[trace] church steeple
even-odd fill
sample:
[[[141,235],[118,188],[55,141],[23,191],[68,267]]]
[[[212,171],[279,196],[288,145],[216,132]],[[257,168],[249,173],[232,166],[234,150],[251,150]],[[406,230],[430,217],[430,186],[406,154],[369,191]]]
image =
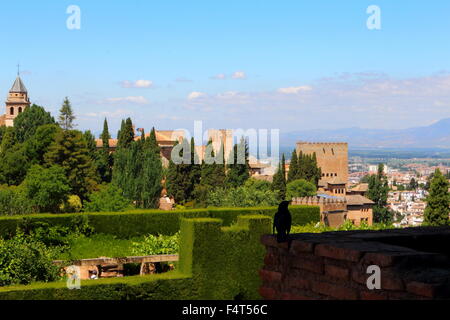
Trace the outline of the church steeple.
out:
[[[14,126],[14,119],[28,107],[30,106],[30,101],[28,97],[28,93],[26,88],[20,77],[20,70],[18,66],[18,74],[16,79],[8,95],[6,102],[6,112],[4,118],[4,122],[6,126]]]
[[[10,93],[27,93],[27,90],[21,79],[19,75],[18,75],[10,91]]]

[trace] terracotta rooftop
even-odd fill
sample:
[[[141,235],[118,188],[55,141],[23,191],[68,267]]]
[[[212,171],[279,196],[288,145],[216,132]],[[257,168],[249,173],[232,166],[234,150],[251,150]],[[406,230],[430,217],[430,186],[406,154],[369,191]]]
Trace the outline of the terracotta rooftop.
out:
[[[158,143],[163,145],[169,143],[173,143],[178,140],[178,141],[182,138],[184,137],[184,131],[182,130],[164,130],[160,131],[156,131],[156,138],[158,142]],[[116,148],[117,146],[118,139],[109,139],[109,142],[110,148]],[[96,139],[96,144],[97,148],[101,148],[103,145],[102,139]],[[142,138],[138,135],[134,138],[136,142]],[[147,139],[150,135],[150,133],[146,133],[145,135]]]
[[[342,180],[342,179],[337,177],[333,177],[333,178],[329,180],[325,178],[321,178],[318,183],[320,187],[321,186],[327,186],[327,184],[334,185],[339,185],[346,184],[346,181]]]
[[[373,201],[363,196],[359,195],[346,195],[345,198],[347,202],[348,205],[360,205],[371,204],[375,204]]]
[[[367,192],[369,188],[369,184],[367,183],[362,183],[360,184],[359,184],[350,189],[350,191],[365,192]]]

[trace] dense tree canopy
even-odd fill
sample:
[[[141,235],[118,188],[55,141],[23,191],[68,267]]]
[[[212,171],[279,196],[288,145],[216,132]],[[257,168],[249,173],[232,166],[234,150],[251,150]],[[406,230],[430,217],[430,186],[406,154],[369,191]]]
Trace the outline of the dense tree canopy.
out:
[[[248,145],[246,139],[242,138],[239,144],[235,144],[231,153],[228,158],[227,170],[227,174],[225,182],[228,187],[233,188],[239,187],[245,184],[245,183],[250,177],[249,154]]]
[[[113,183],[123,190],[124,196],[134,202],[137,207],[146,208],[157,208],[161,194],[162,188],[161,183],[163,179],[162,172],[162,165],[159,148],[157,144],[155,134],[146,139],[143,131],[142,136],[140,140],[134,141],[134,139],[125,143],[123,139],[114,156]],[[121,130],[122,134],[126,128],[126,121],[125,125]]]
[[[50,145],[49,150],[44,157],[46,167],[57,165],[64,169],[73,193],[82,199],[86,199],[88,194],[96,190],[99,179],[94,163],[89,153],[89,150],[82,132],[74,130],[66,130],[58,133],[55,138],[55,141]]]
[[[16,137],[18,142],[22,143],[34,135],[38,127],[43,125],[50,124],[56,124],[54,119],[49,112],[46,112],[44,108],[40,106],[34,104],[27,108],[15,118],[14,123],[14,129]]]
[[[287,184],[286,191],[286,198],[290,200],[294,198],[300,197],[315,196],[317,192],[316,185],[311,182],[304,179],[298,179],[300,180],[295,180]]]
[[[62,205],[67,199],[70,193],[70,189],[69,182],[66,176],[65,171],[62,167],[54,166],[47,168],[38,165],[34,165],[28,172],[24,183],[26,195],[31,200],[31,204],[33,207],[35,212],[59,212]]]

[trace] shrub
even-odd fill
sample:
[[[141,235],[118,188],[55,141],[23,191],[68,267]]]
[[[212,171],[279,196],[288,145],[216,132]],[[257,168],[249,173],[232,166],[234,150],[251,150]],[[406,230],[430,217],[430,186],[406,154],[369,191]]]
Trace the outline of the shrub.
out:
[[[31,204],[37,212],[58,212],[62,203],[67,200],[69,194],[70,188],[68,180],[66,177],[64,169],[58,166],[53,166],[49,168],[44,168],[38,165],[34,165],[28,172],[24,182],[25,193]]]
[[[295,180],[287,184],[286,196],[289,200],[293,198],[300,197],[314,196],[317,192],[316,186],[314,184],[303,179],[298,179],[300,180]]]
[[[261,299],[258,292],[261,282],[258,272],[262,266],[266,250],[260,241],[261,234],[270,233],[271,225],[271,218],[259,216],[241,216],[233,227],[221,227],[220,219],[184,219],[182,223],[180,256],[179,267],[178,271],[156,275],[121,278],[101,279],[94,281],[82,281],[80,290],[68,290],[65,283],[34,284],[26,287],[13,287],[0,289],[0,299],[31,300],[41,299],[52,300],[94,300],[98,299],[107,300],[182,300],[205,299]]]
[[[251,179],[246,182],[244,186],[229,189],[221,188],[209,191],[207,202],[209,206],[218,207],[246,207],[269,206],[276,206],[279,202],[279,196],[277,192],[271,190],[270,183],[253,179]]]
[[[35,281],[41,281],[45,282],[54,281],[59,278],[59,268],[53,264],[53,258],[55,255],[55,251],[49,248],[43,243],[26,236],[22,233],[18,233],[12,240],[4,240],[0,239],[0,286],[15,284],[29,284]]]
[[[28,218],[33,221],[47,222],[51,225],[71,225],[74,218],[87,220],[90,226],[94,228],[97,233],[111,234],[123,239],[127,239],[150,234],[156,235],[160,234],[165,235],[173,235],[180,230],[180,222],[182,218],[218,218],[222,219],[225,226],[233,225],[237,220],[237,217],[241,215],[264,215],[273,217],[278,207],[254,207],[252,208],[215,208],[188,210],[174,210],[170,211],[152,210],[134,210],[126,212],[114,213],[100,213],[66,214],[41,214],[26,216],[0,217],[0,235],[6,236],[14,233],[18,225],[21,224],[24,218]],[[318,206],[291,206],[289,209],[292,215],[292,225],[303,225],[313,222],[320,222],[320,210]]]
[[[0,215],[21,215],[33,213],[32,207],[25,194],[23,187],[16,187],[14,186],[10,187],[4,186],[0,186]]]
[[[66,213],[76,213],[81,212],[82,208],[82,202],[79,196],[75,195],[70,195],[67,200],[60,208],[60,211]]]
[[[95,192],[89,195],[89,200],[84,203],[85,208],[84,209],[85,212],[116,212],[123,211],[131,207],[131,202],[123,196],[123,192],[120,188],[113,184],[100,187],[100,191]]]
[[[139,256],[152,255],[156,255],[177,254],[179,250],[179,233],[172,236],[166,236],[160,235],[156,236],[152,235],[145,236],[143,242],[132,242],[133,250],[132,248],[133,255]]]

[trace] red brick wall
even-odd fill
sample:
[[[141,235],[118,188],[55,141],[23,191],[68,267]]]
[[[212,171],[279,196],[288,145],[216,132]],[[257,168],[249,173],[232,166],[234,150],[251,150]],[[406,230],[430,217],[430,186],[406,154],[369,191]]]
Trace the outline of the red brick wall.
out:
[[[438,229],[439,235],[434,229],[417,228],[376,232],[372,231],[362,232],[335,232],[320,234],[310,234],[292,235],[291,242],[278,244],[275,237],[268,235],[262,236],[262,241],[267,250],[263,269],[259,271],[262,282],[260,293],[264,299],[292,299],[296,300],[317,299],[371,300],[376,299],[450,299],[450,264],[448,252],[426,252],[394,244],[408,242],[408,237],[413,237],[419,245],[433,247],[433,241],[450,240],[450,229]],[[381,270],[381,290],[368,290],[366,283],[369,276],[366,268],[371,265],[378,265]]]

